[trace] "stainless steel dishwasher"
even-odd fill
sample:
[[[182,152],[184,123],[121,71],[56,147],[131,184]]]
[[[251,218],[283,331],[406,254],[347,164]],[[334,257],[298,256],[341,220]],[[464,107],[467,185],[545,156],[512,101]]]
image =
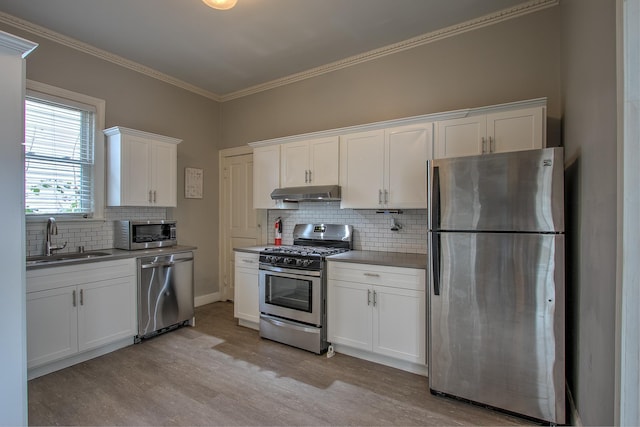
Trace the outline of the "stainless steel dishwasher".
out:
[[[172,329],[179,326],[192,323],[194,314],[193,252],[181,252],[171,254],[138,258],[138,334],[135,342],[139,342],[143,338],[147,338]]]

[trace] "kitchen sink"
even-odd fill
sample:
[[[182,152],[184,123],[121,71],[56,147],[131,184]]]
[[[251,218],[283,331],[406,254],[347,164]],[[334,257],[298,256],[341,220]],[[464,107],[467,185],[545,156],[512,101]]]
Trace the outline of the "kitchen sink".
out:
[[[32,265],[56,262],[66,261],[81,260],[112,255],[110,252],[91,251],[86,252],[66,253],[56,254],[48,256],[43,255],[35,256],[28,256],[26,259],[26,265]]]

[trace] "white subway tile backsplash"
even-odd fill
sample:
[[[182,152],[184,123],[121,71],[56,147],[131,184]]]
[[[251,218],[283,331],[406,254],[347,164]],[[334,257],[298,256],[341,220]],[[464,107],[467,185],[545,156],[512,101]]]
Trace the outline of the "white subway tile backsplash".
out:
[[[272,210],[268,212],[269,227],[268,238],[271,244],[274,240],[274,225],[276,218],[281,217],[283,224],[283,244],[293,244],[292,232],[295,224],[304,223],[328,223],[353,225],[354,229],[354,249],[363,250],[427,254],[427,218],[425,209],[417,209],[403,210],[403,214],[379,214],[374,210],[364,210],[340,209],[340,202],[299,202],[299,210]],[[403,227],[397,231],[391,231],[393,217]]]
[[[53,244],[58,245],[68,242],[66,248],[57,252],[75,252],[79,246],[84,246],[86,250],[99,250],[113,247],[113,221],[123,219],[132,220],[167,219],[167,208],[107,207],[105,211],[105,221],[72,221],[66,222],[62,220],[57,221],[58,235],[53,236]],[[27,256],[44,254],[44,243],[46,227],[46,221],[41,222],[26,222],[26,244]]]

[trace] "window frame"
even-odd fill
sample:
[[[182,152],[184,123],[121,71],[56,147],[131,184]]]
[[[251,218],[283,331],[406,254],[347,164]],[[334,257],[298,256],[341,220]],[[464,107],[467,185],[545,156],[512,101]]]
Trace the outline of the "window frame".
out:
[[[105,127],[105,109],[106,104],[104,100],[28,79],[26,79],[26,96],[39,97],[45,100],[68,101],[68,106],[75,106],[79,103],[95,107],[94,152],[94,168],[93,195],[94,211],[92,216],[87,217],[83,214],[73,213],[43,214],[24,214],[27,221],[41,221],[54,215],[58,221],[70,221],[79,220],[83,221],[96,220],[104,220],[105,194],[105,141],[103,131]],[[25,160],[25,155],[23,150],[22,158],[24,166]],[[24,139],[21,144],[25,145]],[[25,180],[23,176],[23,184]]]

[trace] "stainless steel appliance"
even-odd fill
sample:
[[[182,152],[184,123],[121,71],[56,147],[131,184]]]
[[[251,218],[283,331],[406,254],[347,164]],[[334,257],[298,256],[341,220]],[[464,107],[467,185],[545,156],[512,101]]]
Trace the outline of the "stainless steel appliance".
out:
[[[179,253],[138,258],[138,334],[135,341],[193,322],[194,312],[193,252],[181,252]]]
[[[259,282],[260,336],[320,354],[327,350],[326,327],[326,273],[325,260],[327,256],[343,252],[352,248],[353,236],[352,227],[348,225],[324,224],[296,224],[293,233],[293,246],[279,246],[266,248],[259,256]]]
[[[119,249],[134,250],[173,246],[177,244],[176,227],[176,221],[172,220],[155,220],[141,221],[119,220],[114,222],[114,247]]]
[[[428,162],[429,213],[428,217],[430,309],[429,344],[429,385],[432,392],[455,396],[529,417],[561,424],[565,422],[564,237],[563,188],[563,148],[546,149],[437,160]]]

